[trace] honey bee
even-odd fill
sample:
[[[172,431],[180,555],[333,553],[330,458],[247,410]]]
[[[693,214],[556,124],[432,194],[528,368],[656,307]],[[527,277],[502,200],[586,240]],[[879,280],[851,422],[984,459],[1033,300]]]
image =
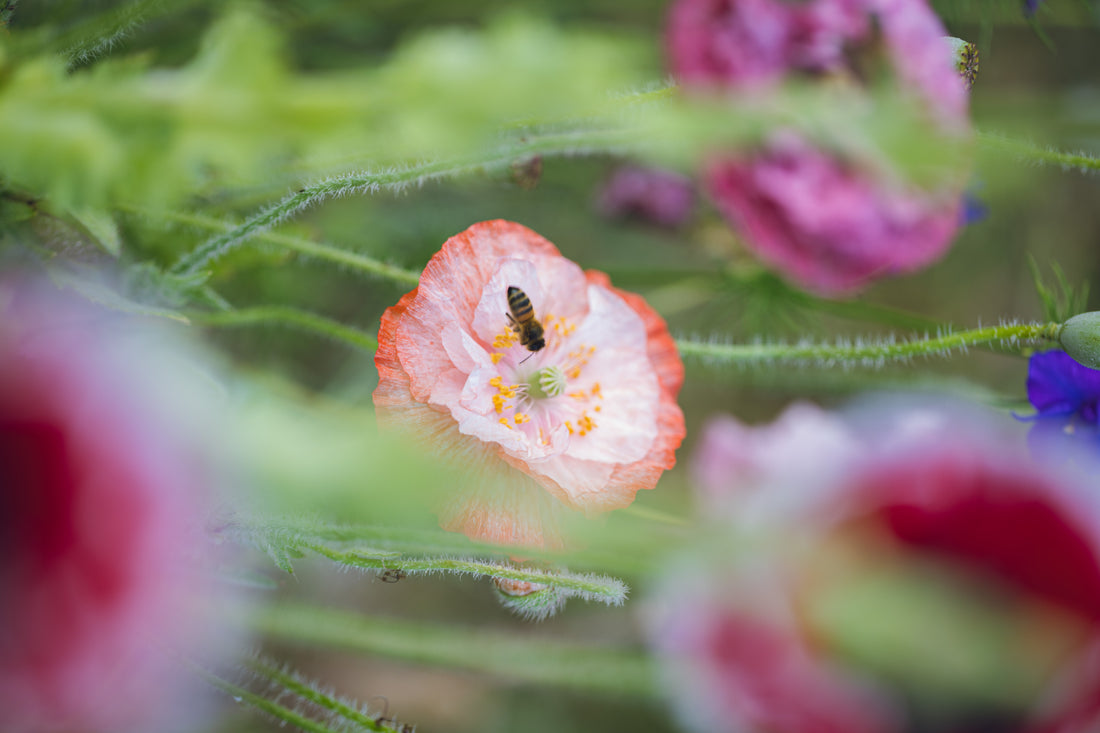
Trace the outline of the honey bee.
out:
[[[540,322],[535,318],[533,307],[526,293],[518,287],[509,286],[507,292],[509,312],[507,314],[512,330],[518,334],[520,344],[533,353],[545,348],[544,329]]]

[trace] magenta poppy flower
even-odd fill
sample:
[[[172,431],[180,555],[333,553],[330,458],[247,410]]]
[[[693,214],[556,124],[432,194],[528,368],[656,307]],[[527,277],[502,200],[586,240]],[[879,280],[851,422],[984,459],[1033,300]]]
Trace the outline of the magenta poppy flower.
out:
[[[706,171],[705,182],[720,211],[744,236],[746,245],[761,259],[804,288],[825,295],[849,293],[877,279],[915,271],[939,258],[950,244],[961,220],[961,205],[957,191],[943,201],[902,183],[876,180],[856,165],[819,150],[793,134],[775,135],[762,151],[716,163]]]
[[[738,490],[742,511],[714,527],[719,536],[740,538],[730,547],[714,539],[671,567],[654,594],[647,620],[651,642],[663,659],[669,693],[680,715],[698,731],[765,730],[775,732],[944,730],[1069,731],[1100,724],[1100,510],[1086,478],[1032,462],[1015,438],[965,412],[913,409],[865,415],[847,423],[846,459],[843,471],[808,432],[798,441],[792,428],[763,428],[756,439],[773,450],[766,464],[757,463],[751,487]],[[788,463],[801,462],[800,479],[776,457],[785,450]]]
[[[373,396],[381,422],[403,426],[423,438],[430,449],[455,458],[463,469],[440,510],[442,526],[477,539],[502,544],[555,547],[561,543],[556,522],[563,508],[592,514],[630,505],[637,490],[653,488],[661,474],[676,463],[674,453],[684,435],[683,416],[675,401],[684,373],[674,343],[662,319],[638,296],[616,290],[603,273],[582,270],[540,235],[518,224],[500,220],[480,223],[447,240],[422,273],[419,286],[382,315],[376,360],[381,381]],[[531,322],[541,325],[540,339],[530,331]]]
[[[150,388],[160,360],[154,348],[124,346],[102,312],[61,301],[54,293],[0,281],[0,598],[0,729],[13,733],[175,731],[194,725],[199,704],[193,678],[167,650],[200,654],[221,627],[195,615],[196,604],[208,598],[206,584],[197,580],[203,554],[198,499],[204,487],[200,457],[156,407],[164,395]],[[185,382],[172,380],[172,390],[182,390]]]
[[[848,294],[879,278],[918,271],[944,255],[961,223],[961,184],[941,191],[918,188],[861,161],[819,149],[792,131],[780,130],[755,149],[714,156],[704,168],[703,181],[717,207],[757,256],[802,288],[825,295]],[[795,76],[838,77],[861,83],[880,65],[891,70],[902,90],[909,90],[935,124],[948,134],[965,134],[967,127],[967,89],[955,66],[942,26],[923,0],[811,0],[793,3],[782,0],[679,0],[670,11],[668,31],[669,66],[689,92],[760,91]]]
[[[1095,453],[1100,443],[1100,371],[1080,364],[1062,351],[1048,351],[1034,354],[1029,360],[1027,383],[1028,400],[1037,411],[1030,437],[1033,446],[1038,450],[1060,450],[1059,446],[1069,443],[1080,444]]]

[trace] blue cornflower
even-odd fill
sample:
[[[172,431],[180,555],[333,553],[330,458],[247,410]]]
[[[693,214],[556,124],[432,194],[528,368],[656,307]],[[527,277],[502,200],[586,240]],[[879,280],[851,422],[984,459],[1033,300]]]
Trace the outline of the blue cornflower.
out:
[[[1064,445],[1068,441],[1100,448],[1100,371],[1083,366],[1062,351],[1047,351],[1034,354],[1029,361],[1027,384],[1028,399],[1038,413],[1029,419],[1035,422],[1028,439],[1032,446],[1039,449]]]

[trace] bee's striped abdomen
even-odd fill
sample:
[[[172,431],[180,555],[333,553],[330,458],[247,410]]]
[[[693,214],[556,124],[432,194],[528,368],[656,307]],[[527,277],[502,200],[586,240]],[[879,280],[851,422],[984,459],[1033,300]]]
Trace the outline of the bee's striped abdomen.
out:
[[[517,322],[522,323],[534,318],[533,307],[526,293],[518,287],[510,286],[507,292],[508,303],[510,311],[513,317]]]
[[[545,347],[544,329],[535,316],[532,304],[524,291],[514,286],[508,286],[507,297],[509,310],[508,317],[513,331],[518,334],[520,344],[533,352],[538,351]]]

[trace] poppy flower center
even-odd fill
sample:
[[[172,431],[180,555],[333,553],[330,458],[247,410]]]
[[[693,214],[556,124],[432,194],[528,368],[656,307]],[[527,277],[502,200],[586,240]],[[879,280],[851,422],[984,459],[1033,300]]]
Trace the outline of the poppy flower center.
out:
[[[586,380],[586,368],[599,350],[597,346],[582,342],[573,343],[571,338],[578,326],[570,319],[549,314],[542,321],[548,345],[525,356],[519,355],[526,351],[514,329],[507,326],[494,337],[490,357],[500,372],[487,381],[495,391],[491,399],[500,424],[510,429],[525,425],[540,445],[550,446],[552,433],[564,427],[568,435],[586,436],[598,427],[595,417],[601,411],[602,389],[599,382]],[[506,361],[504,357],[509,354],[515,357]]]

